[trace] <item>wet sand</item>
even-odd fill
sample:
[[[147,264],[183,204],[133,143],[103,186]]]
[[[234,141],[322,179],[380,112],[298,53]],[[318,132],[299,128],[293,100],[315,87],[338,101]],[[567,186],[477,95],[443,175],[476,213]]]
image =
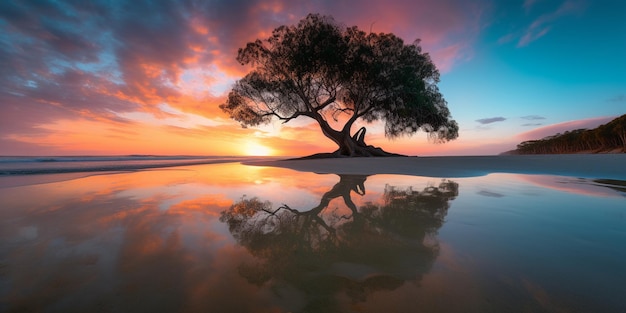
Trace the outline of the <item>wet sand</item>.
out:
[[[481,176],[494,173],[539,174],[577,177],[582,178],[626,180],[626,154],[596,154],[582,155],[571,155],[476,156],[424,157],[352,158],[328,159],[267,161],[253,162],[243,162],[247,165],[282,167],[307,172],[345,174],[360,174],[364,175],[383,174],[398,174],[437,177],[466,177]]]

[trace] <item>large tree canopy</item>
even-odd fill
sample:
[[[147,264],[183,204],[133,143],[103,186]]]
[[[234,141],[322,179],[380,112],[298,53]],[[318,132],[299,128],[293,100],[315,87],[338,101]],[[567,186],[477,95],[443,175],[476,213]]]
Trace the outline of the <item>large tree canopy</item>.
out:
[[[436,86],[439,79],[439,73],[427,53],[423,53],[418,40],[413,44],[405,44],[402,39],[392,34],[380,33],[367,33],[355,27],[345,27],[338,24],[330,17],[311,14],[294,26],[281,26],[275,29],[269,38],[248,43],[246,47],[239,50],[237,60],[243,65],[252,65],[255,69],[234,84],[226,102],[219,107],[244,126],[254,126],[268,123],[275,119],[287,122],[299,117],[308,117],[318,122],[323,133],[340,147],[333,155],[340,156],[381,156],[389,154],[380,149],[369,146],[364,143],[365,127],[360,129],[352,136],[351,129],[356,121],[361,120],[368,123],[380,120],[385,121],[385,135],[390,138],[413,134],[421,129],[429,134],[434,140],[445,141],[455,139],[458,135],[458,125],[451,117],[446,102]],[[334,129],[328,121],[344,122],[342,129]]]

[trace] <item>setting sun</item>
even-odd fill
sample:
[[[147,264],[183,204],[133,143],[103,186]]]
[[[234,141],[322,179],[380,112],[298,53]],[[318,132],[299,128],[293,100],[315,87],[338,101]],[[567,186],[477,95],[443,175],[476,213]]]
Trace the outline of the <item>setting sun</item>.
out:
[[[273,150],[272,149],[262,145],[255,142],[247,142],[247,143],[244,148],[244,152],[246,155],[255,156],[268,156],[273,154]]]

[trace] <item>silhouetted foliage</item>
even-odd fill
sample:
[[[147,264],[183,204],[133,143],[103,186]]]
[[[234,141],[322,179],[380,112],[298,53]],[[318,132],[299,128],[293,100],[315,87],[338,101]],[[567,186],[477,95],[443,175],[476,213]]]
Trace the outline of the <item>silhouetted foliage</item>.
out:
[[[626,115],[622,115],[608,123],[591,130],[583,129],[574,130],[537,140],[526,141],[519,144],[514,152],[520,154],[559,154],[574,153],[583,151],[590,152],[597,152],[619,150],[626,153]]]
[[[334,187],[323,195],[319,205],[306,211],[297,210],[285,204],[274,209],[271,203],[257,198],[244,198],[222,213],[220,220],[226,223],[236,240],[258,259],[255,263],[245,263],[240,266],[240,274],[251,283],[261,285],[272,282],[272,289],[294,288],[310,296],[303,311],[338,311],[334,302],[338,292],[344,292],[357,302],[364,301],[369,294],[377,290],[392,290],[411,280],[419,280],[422,274],[428,272],[438,254],[438,245],[433,236],[443,224],[451,200],[458,196],[458,183],[443,180],[439,185],[416,191],[411,188],[403,189],[387,186],[380,204],[367,203],[358,208],[352,200],[351,194],[365,195],[365,176],[341,175],[340,180]],[[342,198],[350,213],[341,215],[326,210],[334,198]]]
[[[358,119],[368,123],[379,120],[385,121],[385,136],[392,138],[412,134],[421,129],[430,134],[431,138],[441,141],[454,140],[458,135],[458,125],[451,117],[446,102],[436,86],[439,79],[439,73],[427,53],[423,53],[418,40],[413,44],[405,44],[402,39],[392,34],[380,33],[366,33],[355,27],[345,27],[338,24],[330,17],[311,14],[294,26],[281,26],[275,29],[269,38],[248,43],[246,47],[239,50],[237,59],[241,64],[254,66],[254,70],[236,82],[226,102],[219,107],[244,126],[254,126],[268,123],[275,118],[285,123],[299,117],[308,117],[318,122],[324,134],[340,147],[333,153],[337,156],[384,156],[389,154],[380,149],[365,145],[364,141],[365,131],[363,127],[351,137],[351,127]],[[330,119],[338,120],[345,119],[342,129],[336,131],[329,123]]]

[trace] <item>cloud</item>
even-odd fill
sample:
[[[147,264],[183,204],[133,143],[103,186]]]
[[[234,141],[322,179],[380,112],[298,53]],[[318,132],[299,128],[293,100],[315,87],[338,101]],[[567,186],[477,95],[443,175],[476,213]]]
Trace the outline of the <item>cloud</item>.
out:
[[[531,42],[536,40],[542,37],[547,34],[550,29],[550,27],[545,27],[538,30],[536,29],[529,29],[520,39],[517,45],[517,47],[522,47],[527,45]]]
[[[360,10],[354,10],[354,3],[347,0],[302,3],[288,0],[253,1],[133,1],[129,2],[81,1],[30,2],[22,1],[0,1],[1,40],[4,44],[0,46],[0,126],[4,138],[29,138],[50,131],[40,126],[75,120],[77,124],[91,122],[119,124],[142,121],[123,117],[129,114],[146,113],[157,119],[172,119],[172,114],[161,108],[169,107],[187,114],[195,114],[214,121],[229,121],[219,107],[230,84],[250,70],[236,62],[237,49],[258,38],[268,38],[273,28],[286,24],[293,24],[310,12],[333,15],[339,22],[378,32],[393,32],[409,42],[421,37],[421,46],[429,53],[440,70],[446,72],[472,56],[472,44],[479,34],[485,3],[449,0],[396,1],[392,9],[387,3],[372,0],[362,1]]]
[[[524,123],[526,124],[522,124],[521,126],[526,126],[524,127],[533,126],[540,126],[544,124],[540,123]]]
[[[485,118],[476,120],[476,122],[477,122],[484,125],[487,124],[504,121],[507,119],[503,117],[493,117],[491,118]]]
[[[526,116],[521,117],[522,119],[529,120],[543,120],[547,118],[537,115],[528,115]]]
[[[499,193],[486,190],[482,190],[476,193],[478,194],[487,197],[499,198],[504,197],[504,195]]]
[[[529,11],[532,7],[538,0],[525,0],[523,4],[524,9],[527,11]]]
[[[523,47],[544,36],[550,31],[552,26],[550,24],[554,21],[564,16],[573,14],[583,9],[584,5],[581,1],[566,0],[554,11],[550,13],[540,15],[529,25],[521,36],[517,44],[517,47]],[[525,8],[530,8],[526,6],[528,1],[524,3]],[[535,2],[532,0],[530,5]]]
[[[477,38],[483,23],[483,13],[490,5],[484,1],[470,1],[447,0],[436,1],[430,0],[406,1],[395,1],[391,7],[389,3],[373,0],[360,1],[360,10],[354,10],[354,2],[345,0],[322,2],[326,4],[313,11],[332,15],[339,21],[348,25],[355,25],[366,31],[371,29],[375,32],[392,32],[410,42],[419,38],[425,51],[429,52],[435,63],[442,72],[448,71],[455,65],[470,58],[472,54],[471,48],[473,41]]]
[[[626,95],[622,94],[621,94],[611,98],[607,99],[607,102],[625,102],[626,100]]]
[[[612,116],[608,117],[600,117],[592,118],[570,121],[549,125],[531,130],[520,134],[515,137],[519,138],[522,141],[531,140],[535,140],[543,138],[567,131],[570,131],[578,129],[591,129],[599,126],[613,120],[616,116]]]
[[[466,43],[461,42],[444,47],[434,51],[433,61],[436,65],[439,70],[444,73],[450,71],[454,66],[456,64],[462,61],[471,59],[472,55]]]
[[[512,33],[508,33],[508,34],[501,36],[497,41],[498,44],[504,44],[513,41],[517,35],[518,34]]]

